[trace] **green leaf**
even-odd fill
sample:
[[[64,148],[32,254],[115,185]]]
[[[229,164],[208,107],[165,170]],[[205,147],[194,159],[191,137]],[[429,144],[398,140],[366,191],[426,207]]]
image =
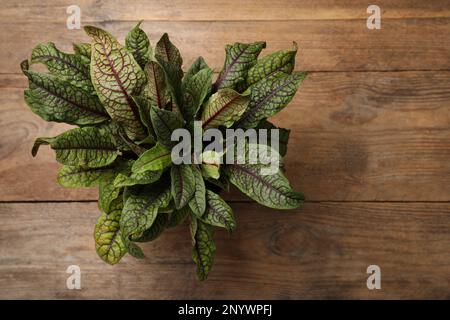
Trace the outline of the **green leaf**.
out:
[[[293,98],[300,84],[306,76],[306,73],[301,73],[295,72],[291,75],[287,75],[276,78],[270,78],[262,80],[252,87],[251,96],[247,110],[236,124],[238,127],[247,128],[255,128],[261,120],[269,117],[275,114],[285,107]]]
[[[134,163],[132,167],[132,173],[142,173],[149,170],[152,171],[159,171],[164,169],[171,164],[171,151],[167,149],[163,146],[161,144],[157,143],[154,147],[148,150],[141,155]]]
[[[219,179],[220,175],[220,164],[221,154],[217,152],[209,150],[202,153],[202,159],[201,168],[203,176],[207,178]]]
[[[206,193],[205,185],[201,171],[198,167],[192,165],[192,171],[194,178],[194,186],[195,190],[194,194],[192,198],[189,202],[189,206],[195,215],[200,218],[204,214],[206,207],[205,193]]]
[[[193,196],[196,190],[195,187],[195,183],[196,181],[190,165],[176,165],[172,166],[171,171],[171,190],[174,200],[176,209],[179,209],[187,205]]]
[[[179,51],[173,43],[169,39],[167,33],[164,33],[160,40],[158,42],[155,49],[155,57],[164,70],[166,80],[171,94],[177,106],[181,106],[183,97],[181,89],[181,80],[183,76],[183,72],[181,68],[182,64],[182,58]]]
[[[135,239],[134,241],[137,242],[147,242],[152,241],[159,237],[161,234],[165,229],[168,223],[169,219],[169,217],[167,213],[160,213],[162,212],[158,213],[151,227],[144,231],[144,232],[141,237]]]
[[[145,139],[145,131],[139,119],[139,113],[137,108],[131,97],[139,94],[146,80],[145,74],[134,59],[131,53],[121,46],[117,40],[107,32],[98,28],[91,26],[86,26],[84,31],[93,39],[91,65],[91,76],[94,87],[100,99],[112,119],[123,125],[128,136],[133,140]]]
[[[288,142],[290,133],[290,129],[279,128],[274,125],[268,121],[266,120],[262,120],[255,129],[267,129],[267,145],[271,146],[271,130],[273,129],[277,129],[279,133],[279,151],[278,149],[279,154],[283,157],[286,155],[287,151]],[[261,140],[257,142],[261,144]]]
[[[198,226],[198,220],[195,216],[191,215],[190,216],[190,228],[191,242],[194,247],[196,239],[195,238]]]
[[[110,135],[114,141],[118,150],[125,151],[132,151],[139,155],[145,151],[145,150],[133,143],[127,137],[123,128],[117,123],[113,121],[110,121],[99,126],[99,129],[106,134]],[[135,150],[136,147],[139,150]]]
[[[41,145],[48,145],[56,138],[46,137],[40,137],[36,139],[32,147],[32,149],[31,153],[34,158],[36,156]]]
[[[120,187],[116,187],[113,183],[116,176],[112,175],[107,179],[100,180],[99,187],[99,202],[98,200],[99,208],[105,213],[110,213],[111,209],[111,203],[118,198],[120,193],[122,191]]]
[[[167,33],[164,33],[158,42],[156,46],[155,52],[155,56],[160,60],[166,61],[171,65],[180,70],[182,65],[183,60],[179,51],[173,43],[171,42]]]
[[[193,245],[192,256],[194,261],[197,265],[197,275],[200,281],[206,280],[211,269],[213,264],[216,248],[213,237],[214,237],[214,233],[211,227],[200,220],[193,219],[197,222],[194,222],[195,226],[191,228],[191,233],[193,233]]]
[[[261,165],[261,173],[266,174],[276,173],[279,167],[282,166],[283,159],[279,153],[273,148],[267,144],[257,144],[247,141],[246,140],[243,146],[244,147],[243,151],[240,144],[236,144],[228,146],[229,142],[228,141],[224,143],[227,145],[227,149],[225,153],[230,153],[234,147],[234,156],[235,158],[234,163],[259,164]]]
[[[147,149],[143,147],[139,146],[138,142],[139,143],[146,143],[146,140],[149,139],[149,136],[143,140],[139,141],[136,143],[129,139],[124,132],[124,130],[119,130],[118,133],[122,141],[121,140],[121,144],[123,143],[127,145],[128,149],[135,153],[138,156],[142,155]],[[116,139],[114,135],[114,140]]]
[[[218,166],[213,164],[201,164],[201,168],[203,176],[207,177],[205,178],[219,179],[220,175],[220,170]]]
[[[216,128],[220,126],[230,127],[245,111],[249,102],[249,96],[244,96],[231,89],[221,89],[210,97],[203,110],[202,117],[201,117],[203,129],[205,130],[209,128]]]
[[[174,210],[170,216],[170,218],[167,227],[170,228],[175,227],[183,223],[187,216],[189,216],[191,212],[192,212],[188,206],[186,206],[183,208],[178,210]]]
[[[171,137],[172,133],[175,129],[181,128],[184,124],[184,120],[177,113],[162,109],[157,109],[159,108],[152,106],[150,113],[152,124],[159,142],[164,146],[169,149],[171,149],[173,145],[178,142],[171,141]]]
[[[150,228],[154,222],[158,213],[158,209],[168,206],[171,199],[170,188],[165,188],[164,185],[159,184],[157,185],[149,185],[132,188],[127,195],[123,210],[123,213],[120,221],[121,231],[124,237],[133,241],[143,235],[144,231]]]
[[[258,56],[262,49],[266,47],[266,42],[256,42],[250,44],[240,43],[236,43],[232,45],[227,45],[225,49],[226,55],[224,66],[217,79],[214,85],[214,91],[225,88],[235,89],[246,80],[248,69],[252,67],[256,62]]]
[[[205,214],[199,218],[204,222],[210,225],[226,228],[230,233],[235,230],[236,224],[231,207],[217,194],[207,189],[206,194],[206,198],[207,204]]]
[[[184,88],[184,102],[183,107],[181,110],[185,119],[193,120],[207,95],[211,92],[212,70],[208,68],[204,68],[184,82],[183,86]]]
[[[131,186],[139,184],[148,184],[152,183],[156,181],[161,177],[162,173],[162,171],[146,171],[142,173],[131,173],[129,176],[121,173],[117,175],[116,179],[114,181],[114,185],[117,187]]]
[[[83,63],[87,64],[89,68],[91,57],[91,53],[92,53],[91,49],[92,47],[90,43],[75,43],[74,42],[73,47],[75,54],[79,56],[83,61]]]
[[[117,264],[123,256],[127,253],[127,249],[121,235],[119,223],[122,213],[123,202],[121,198],[118,198],[112,202],[110,213],[102,213],[96,224],[94,234],[95,244],[96,250],[101,259],[110,264]]]
[[[261,164],[234,164],[225,166],[225,171],[229,178],[230,182],[245,194],[262,205],[272,208],[279,209],[291,209],[299,207],[305,198],[301,194],[294,192],[290,186],[288,180],[279,169],[276,174],[268,175],[262,175],[261,170],[265,166]]]
[[[175,103],[179,108],[183,103],[183,94],[181,84],[181,80],[183,76],[183,72],[180,67],[179,69],[172,64],[162,59],[158,58],[158,61],[164,71],[168,91],[172,98],[171,103]]]
[[[90,73],[89,66],[79,55],[64,53],[57,49],[54,43],[48,42],[50,43],[41,43],[33,49],[31,57],[31,63],[41,63],[45,65],[52,74],[68,82],[74,86],[81,88],[89,92],[94,91],[90,79]]]
[[[161,65],[154,61],[150,61],[144,69],[148,80],[148,84],[144,89],[144,95],[149,98],[154,105],[161,109],[165,107],[166,101],[166,82],[164,69],[161,66]]]
[[[136,61],[142,69],[147,64],[150,58],[151,54],[151,49],[150,42],[147,35],[140,27],[142,21],[140,21],[127,35],[125,39],[125,45],[127,49],[131,52]]]
[[[262,58],[257,60],[256,64],[251,68],[249,69],[247,77],[247,85],[250,86],[266,78],[273,77],[278,77],[284,75],[291,74],[294,68],[295,64],[295,58],[298,48],[297,43],[294,42],[293,49],[278,51]]]
[[[35,156],[40,145],[45,144],[49,144],[55,151],[57,161],[63,164],[71,166],[85,166],[93,168],[105,166],[113,162],[117,157],[119,153],[116,149],[114,142],[111,136],[103,133],[101,130],[95,127],[84,127],[69,130],[53,138],[38,138],[33,147],[32,154]]]
[[[114,170],[110,167],[90,168],[86,167],[70,166],[64,166],[64,165],[60,168],[57,179],[59,184],[65,187],[77,188],[84,187],[92,187],[98,185],[101,181],[106,180],[114,174]]]
[[[142,173],[135,173],[131,171],[132,165],[135,162],[130,162],[122,172],[117,175],[113,183],[115,187],[133,186],[139,184],[150,184],[156,181],[160,178],[162,174],[162,170],[158,171],[146,171]]]
[[[140,96],[133,96],[133,99],[137,106],[139,111],[141,121],[147,129],[147,133],[148,135],[146,139],[144,140],[148,143],[152,143],[155,141],[155,137],[156,135],[153,128],[151,121],[150,113],[151,107],[151,101],[144,97]]]
[[[161,208],[157,211],[160,213],[164,213],[171,214],[175,209],[173,201],[171,201],[168,206],[164,207],[165,208]]]
[[[184,76],[183,81],[183,86],[184,86],[186,82],[190,80],[191,76],[192,77],[200,71],[206,68],[210,69],[204,60],[203,57],[198,57],[192,64]]]
[[[97,97],[67,82],[50,75],[36,72],[28,70],[28,62],[25,61],[21,63],[23,73],[29,78],[29,88],[24,91],[25,100],[33,112],[42,118],[47,121],[64,122],[70,124],[80,125],[97,124],[106,121],[109,117]]]
[[[222,175],[217,179],[215,179],[211,177],[205,177],[207,183],[204,184],[208,187],[208,183],[209,185],[209,187],[214,187],[224,190],[228,192],[230,191],[230,187],[228,179],[228,177]]]
[[[128,253],[134,257],[138,259],[142,259],[145,257],[143,252],[141,248],[134,243],[129,239],[124,237],[122,237],[122,240],[124,243]]]

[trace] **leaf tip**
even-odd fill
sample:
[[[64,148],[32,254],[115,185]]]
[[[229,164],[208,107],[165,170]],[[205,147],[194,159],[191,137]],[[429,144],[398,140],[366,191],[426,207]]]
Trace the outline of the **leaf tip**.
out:
[[[88,26],[84,26],[83,28],[87,35],[91,37],[92,38],[94,38],[98,36],[99,32],[103,31],[103,30],[97,27],[90,25],[86,25]]]
[[[29,63],[28,59],[24,60],[20,63],[21,71],[26,75],[28,75]]]
[[[305,201],[305,197],[304,197],[303,193],[299,193],[299,192],[292,191],[291,194],[291,200],[292,198],[295,202],[295,206],[294,204],[293,209],[299,208],[304,202]]]
[[[37,138],[34,143],[31,152],[31,153],[34,158],[37,154],[40,146],[44,144],[46,145],[50,144],[49,138]]]

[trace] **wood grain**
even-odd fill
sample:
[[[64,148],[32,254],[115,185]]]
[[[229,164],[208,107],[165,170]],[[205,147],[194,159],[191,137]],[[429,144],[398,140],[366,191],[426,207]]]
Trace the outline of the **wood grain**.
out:
[[[295,189],[304,192],[308,200],[353,201],[450,201],[450,110],[447,105],[450,100],[450,72],[374,72],[370,73],[311,73],[291,104],[273,119],[276,124],[291,129],[291,138],[286,159],[287,173]],[[39,136],[53,136],[65,130],[69,126],[45,122],[31,112],[23,101],[23,88],[0,88],[0,130],[3,134],[0,138],[0,201],[95,200],[97,195],[94,189],[68,189],[60,187],[55,183],[58,165],[51,150],[43,147],[36,158],[31,157],[30,150],[35,138]],[[18,87],[25,84],[15,76],[5,82]],[[233,192],[228,198],[238,200],[244,199]]]
[[[20,61],[30,57],[32,47],[41,42],[54,41],[59,48],[70,52],[72,42],[89,40],[82,30],[67,30],[67,6],[75,4],[70,0],[3,0],[0,7],[0,201],[0,299],[101,299],[105,298],[182,299],[397,299],[450,299],[450,107],[450,0],[378,0],[382,15],[382,30],[367,30],[366,23],[368,2],[361,0],[260,0],[256,1],[224,0],[134,0],[124,1],[78,0],[82,15],[82,25],[93,24],[107,29],[122,41],[129,30],[140,20],[154,45],[163,32],[168,32],[183,55],[185,70],[197,56],[202,55],[217,73],[223,64],[225,43],[267,40],[268,47],[263,54],[290,47],[293,40],[301,45],[295,69],[312,71],[291,104],[273,119],[276,124],[291,129],[291,138],[286,159],[287,173],[295,189],[304,192],[308,201],[303,208],[291,211],[276,211],[251,203],[236,192],[226,195],[235,212],[238,228],[232,236],[219,229],[216,234],[218,248],[215,265],[207,282],[200,283],[196,280],[187,226],[169,230],[159,239],[143,246],[147,258],[141,261],[126,256],[118,266],[108,266],[96,256],[92,237],[93,227],[98,215],[96,189],[70,189],[59,187],[56,182],[58,165],[50,148],[42,148],[36,158],[31,157],[30,150],[35,137],[57,135],[70,126],[45,122],[31,112],[23,101],[23,91],[27,83],[19,68]],[[379,264],[382,274],[382,290],[369,291],[366,287],[367,265]],[[67,266],[75,264],[82,268],[82,290],[66,290]]]
[[[172,0],[168,1],[152,0],[128,0],[125,5],[118,1],[79,0],[75,3],[80,7],[83,21],[87,22],[118,21],[135,21],[139,20],[158,21],[217,21],[294,20],[325,20],[340,19],[344,20],[365,19],[370,15],[365,11],[369,5],[367,1],[361,0],[352,0],[350,5],[348,1],[336,0],[274,0],[245,1],[239,0],[216,1],[206,0]],[[66,11],[67,7],[74,4],[72,0],[52,0],[50,5],[38,0],[27,0],[18,2],[14,0],[3,0],[0,15],[0,21],[9,22],[39,21],[48,22],[66,22],[67,16]],[[375,3],[380,7],[383,19],[402,18],[450,17],[450,9],[447,1],[437,0],[420,1],[416,0],[380,0]]]
[[[108,266],[97,257],[94,249],[92,230],[98,213],[96,203],[43,203],[39,204],[0,204],[0,299],[28,298],[90,298],[201,299],[289,299],[314,298],[450,298],[450,256],[447,252],[450,245],[450,204],[398,203],[311,203],[299,210],[283,212],[247,204],[233,204],[238,224],[237,231],[231,236],[221,231],[216,232],[217,246],[216,260],[208,281],[200,284],[195,278],[195,269],[190,257],[190,240],[187,225],[168,231],[160,238],[143,246],[147,259],[141,260],[127,257],[117,266]],[[369,291],[366,287],[366,268],[373,263],[379,265],[382,273],[382,290]],[[79,265],[82,273],[81,290],[67,290],[65,285],[68,275],[65,271],[69,265]]]
[[[448,35],[450,31],[450,18],[425,18],[423,19],[392,19],[383,20],[382,30],[368,30],[364,20],[336,20],[258,21],[159,21],[144,23],[142,27],[149,35],[154,45],[164,32],[168,32],[172,40],[179,48],[183,56],[185,70],[199,55],[203,56],[211,67],[217,72],[221,69],[224,59],[224,46],[229,43],[240,42],[267,41],[268,47],[264,54],[292,47],[292,41],[296,41],[300,47],[296,65],[297,70],[318,71],[355,71],[422,70],[450,70],[450,41]],[[23,60],[30,57],[31,51],[38,43],[52,41],[63,50],[70,51],[73,42],[82,41],[89,41],[83,30],[67,30],[65,23],[23,22],[1,24],[0,42],[4,44],[0,53],[0,73],[20,73],[19,63]],[[109,31],[122,40],[136,22],[114,21],[95,23]]]

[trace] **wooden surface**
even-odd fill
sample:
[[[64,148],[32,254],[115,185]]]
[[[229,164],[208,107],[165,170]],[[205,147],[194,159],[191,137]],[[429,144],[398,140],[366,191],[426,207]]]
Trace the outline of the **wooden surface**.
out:
[[[197,281],[191,260],[189,230],[187,224],[167,232],[157,240],[144,246],[147,259],[138,261],[127,256],[119,265],[109,266],[100,261],[93,249],[93,225],[98,215],[96,203],[19,203],[1,204],[2,222],[0,228],[2,243],[0,250],[2,261],[0,265],[2,297],[15,298],[53,297],[58,298],[142,298],[165,299],[173,298],[228,299],[357,298],[396,298],[421,297],[450,298],[448,272],[450,267],[449,246],[450,209],[447,204],[399,203],[308,203],[300,210],[285,212],[262,208],[255,204],[233,204],[239,229],[233,236],[219,230],[216,234],[218,253],[212,275],[204,284]],[[381,265],[383,274],[381,291],[369,291],[366,287],[366,267],[375,263]],[[65,290],[66,268],[72,264],[79,265],[82,271],[82,290]]]
[[[296,40],[300,47],[296,69],[311,71],[292,103],[273,120],[278,124],[292,130],[286,162],[288,175],[295,189],[304,192],[308,201],[302,209],[283,212],[260,207],[234,192],[228,196],[238,220],[238,230],[231,236],[218,230],[216,263],[207,282],[198,283],[190,257],[189,235],[185,226],[169,232],[155,242],[143,245],[148,258],[140,262],[128,257],[115,267],[107,266],[96,256],[92,239],[93,225],[98,215],[95,190],[63,189],[55,181],[58,166],[51,151],[43,147],[37,158],[30,157],[31,145],[37,136],[56,135],[69,126],[45,122],[31,112],[23,101],[24,78],[20,73],[19,62],[27,57],[38,42],[51,41],[69,51],[72,42],[88,40],[81,30],[67,30],[65,8],[74,1],[6,1],[0,7],[0,190],[0,298],[237,298],[274,298],[279,299],[326,298],[450,298],[450,1],[385,0],[376,2],[382,9],[382,30],[366,29],[367,2],[358,0],[240,1],[126,1],[77,1],[82,10],[82,23],[105,27],[121,39],[136,22],[142,19],[153,44],[165,30],[180,49],[186,65],[201,54],[217,72],[223,63],[225,44],[237,41],[267,40],[269,52],[290,46]],[[366,286],[366,267],[372,264],[380,265],[382,273],[382,290],[369,291]],[[82,290],[66,290],[67,265],[80,265],[82,272]]]

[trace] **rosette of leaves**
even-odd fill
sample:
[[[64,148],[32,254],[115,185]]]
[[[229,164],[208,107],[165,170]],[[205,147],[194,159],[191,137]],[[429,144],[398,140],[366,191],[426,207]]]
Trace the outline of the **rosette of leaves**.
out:
[[[146,34],[138,24],[127,34],[124,46],[105,30],[91,26],[84,27],[92,42],[74,44],[74,53],[63,53],[52,42],[39,44],[32,52],[31,59],[22,62],[21,69],[30,82],[24,93],[25,100],[33,112],[47,121],[67,123],[75,127],[55,137],[39,137],[31,150],[34,157],[41,145],[48,145],[56,152],[56,159],[62,166],[58,175],[58,183],[66,187],[99,187],[99,206],[101,214],[93,232],[97,254],[109,264],[115,264],[127,253],[138,258],[145,256],[137,243],[155,240],[166,229],[177,226],[189,219],[192,247],[192,257],[196,264],[199,279],[206,279],[213,263],[215,252],[213,227],[224,228],[230,232],[235,231],[236,223],[231,208],[219,194],[231,184],[259,203],[272,208],[289,209],[298,207],[303,202],[303,196],[293,191],[282,170],[272,175],[260,175],[261,164],[239,164],[221,165],[214,153],[205,153],[201,164],[188,164],[174,165],[171,160],[171,134],[175,129],[184,128],[192,131],[194,120],[202,120],[202,130],[213,128],[276,128],[266,119],[282,109],[290,102],[306,74],[293,71],[297,46],[257,59],[266,44],[262,42],[227,44],[225,63],[217,78],[201,56],[184,73],[182,69],[183,62],[179,51],[165,33],[153,48]],[[285,156],[289,130],[280,129],[280,157]],[[31,70],[29,65],[43,63],[49,71],[44,73]]]

